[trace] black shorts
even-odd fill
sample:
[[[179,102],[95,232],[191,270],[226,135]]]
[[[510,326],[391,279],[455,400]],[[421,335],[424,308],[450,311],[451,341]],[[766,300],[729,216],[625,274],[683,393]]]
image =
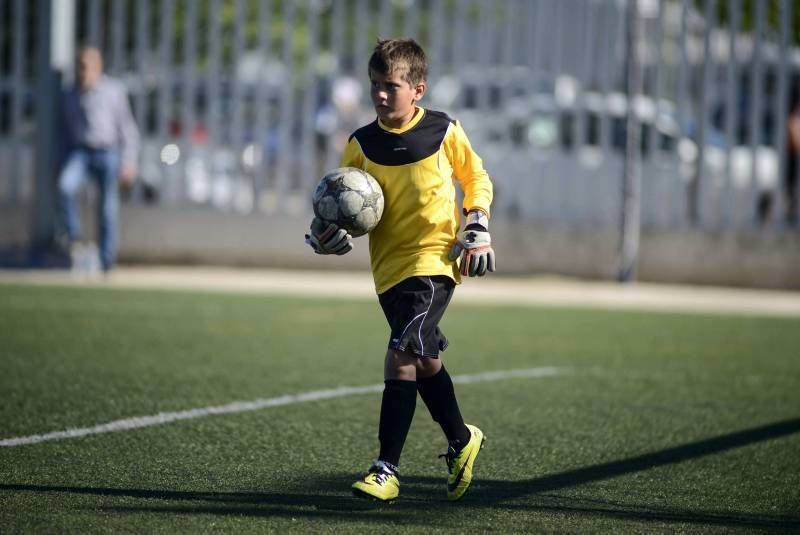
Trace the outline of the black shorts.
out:
[[[438,326],[453,294],[455,283],[450,277],[440,276],[415,276],[404,280],[378,296],[380,303],[391,329],[388,348],[413,353],[419,356],[437,358],[440,351],[444,351],[449,342]]]

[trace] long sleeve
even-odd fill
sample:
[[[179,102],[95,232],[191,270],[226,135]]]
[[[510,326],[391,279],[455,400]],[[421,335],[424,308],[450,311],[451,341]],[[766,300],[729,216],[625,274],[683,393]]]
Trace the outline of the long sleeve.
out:
[[[445,152],[453,168],[455,177],[460,183],[464,193],[463,208],[467,211],[475,209],[479,209],[489,216],[493,193],[492,183],[483,165],[482,159],[474,152],[468,139],[460,123],[456,122],[449,131],[444,141]]]

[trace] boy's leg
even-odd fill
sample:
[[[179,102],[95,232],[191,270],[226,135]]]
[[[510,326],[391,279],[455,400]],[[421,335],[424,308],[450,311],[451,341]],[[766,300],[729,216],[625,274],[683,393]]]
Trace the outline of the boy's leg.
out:
[[[416,356],[412,354],[389,349],[386,355],[385,364],[385,387],[383,393],[380,415],[379,428],[379,435],[380,449],[379,460],[389,464],[396,469],[415,412],[417,389],[415,366]]]
[[[443,455],[447,463],[449,473],[447,483],[447,496],[452,501],[460,500],[468,490],[472,481],[474,464],[477,456],[484,444],[485,438],[482,431],[475,426],[464,424],[456,398],[451,377],[441,363],[437,372],[423,377],[425,370],[418,370],[418,389],[433,419],[439,423],[447,438],[449,444],[447,452]]]
[[[382,501],[391,501],[399,495],[399,459],[415,412],[417,391],[415,377],[415,355],[389,349],[385,359],[385,385],[382,397],[379,426],[380,453],[376,462],[364,476],[353,484],[354,494]]]
[[[429,377],[422,377],[420,373],[417,378],[417,388],[433,419],[439,424],[447,439],[450,446],[458,453],[468,442],[470,438],[470,432],[464,423],[459,407],[451,378],[444,366],[439,366],[439,371]]]
[[[447,340],[438,328],[438,324],[452,295],[454,281],[446,277],[410,277],[378,297],[391,329],[389,347],[386,355],[384,372],[385,386],[382,401],[379,428],[380,452],[378,461],[365,476],[353,485],[354,491],[382,500],[391,500],[399,493],[399,482],[397,478],[397,465],[413,418],[416,402],[418,369],[423,376],[433,375],[439,370],[438,353],[447,347]]]

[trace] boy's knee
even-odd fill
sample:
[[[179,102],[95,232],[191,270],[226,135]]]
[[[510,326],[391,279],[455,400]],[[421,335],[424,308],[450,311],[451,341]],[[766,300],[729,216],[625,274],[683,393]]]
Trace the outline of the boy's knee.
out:
[[[426,378],[437,374],[442,366],[441,360],[436,358],[422,357],[414,353],[408,351],[394,350],[389,350],[386,355],[385,372],[385,378],[408,380],[415,380],[419,378]]]
[[[442,366],[441,360],[437,358],[421,357],[417,358],[416,365],[417,378],[427,378],[437,374]]]
[[[386,355],[385,364],[385,379],[416,380],[416,362],[419,358],[412,353],[405,351],[389,349]]]

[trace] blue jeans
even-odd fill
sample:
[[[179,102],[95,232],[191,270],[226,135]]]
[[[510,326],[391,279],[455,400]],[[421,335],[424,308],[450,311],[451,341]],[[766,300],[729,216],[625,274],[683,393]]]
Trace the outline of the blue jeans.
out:
[[[119,192],[118,184],[121,162],[120,153],[116,150],[78,148],[71,151],[58,177],[59,216],[70,241],[81,240],[81,225],[76,199],[79,190],[90,174],[97,180],[100,199],[97,217],[98,222],[100,259],[103,270],[110,270],[116,259],[118,236]]]

